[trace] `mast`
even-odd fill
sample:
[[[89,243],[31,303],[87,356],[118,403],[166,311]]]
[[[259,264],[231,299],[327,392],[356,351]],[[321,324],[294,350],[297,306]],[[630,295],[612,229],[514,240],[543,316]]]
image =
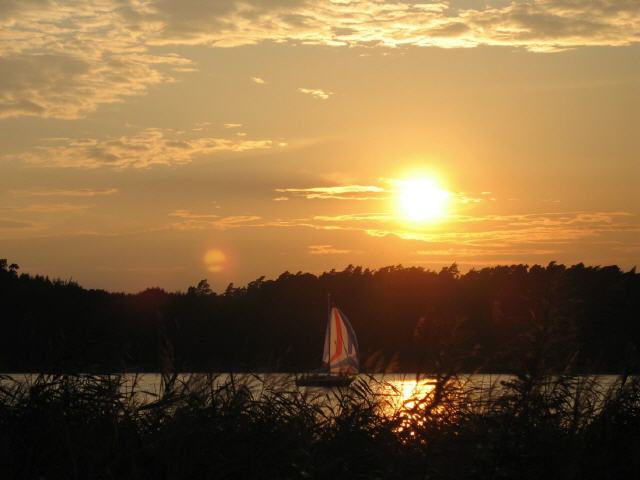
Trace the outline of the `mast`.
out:
[[[331,347],[331,331],[332,327],[331,322],[331,297],[329,292],[327,298],[328,310],[326,319],[325,336],[323,356],[323,362],[326,362],[324,366],[329,373],[330,369]]]

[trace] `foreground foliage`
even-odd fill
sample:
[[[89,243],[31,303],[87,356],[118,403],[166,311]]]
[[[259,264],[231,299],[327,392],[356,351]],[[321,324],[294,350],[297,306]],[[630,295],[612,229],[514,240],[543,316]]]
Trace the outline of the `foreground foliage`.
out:
[[[359,380],[350,389],[309,393],[294,389],[290,379],[273,380],[268,377],[194,375],[186,377],[166,376],[160,393],[146,392],[138,379],[116,375],[37,376],[24,381],[4,376],[0,381],[0,478],[67,479],[83,478],[126,479],[278,478],[527,479],[551,478],[574,479],[639,478],[640,460],[640,379],[620,377],[608,383],[597,377],[545,376],[522,375],[479,390],[463,378],[442,376],[431,391],[398,405],[389,405],[390,397],[380,394],[386,387],[372,378]]]

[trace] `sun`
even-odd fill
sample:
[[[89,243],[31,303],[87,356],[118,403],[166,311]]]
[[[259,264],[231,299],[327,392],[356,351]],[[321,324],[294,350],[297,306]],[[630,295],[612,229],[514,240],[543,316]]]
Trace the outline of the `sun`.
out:
[[[424,177],[419,177],[398,181],[397,184],[397,202],[399,211],[402,218],[410,222],[419,223],[425,223],[434,222],[441,219],[447,215],[448,204],[450,195],[448,191],[439,186],[437,182],[432,178]]]

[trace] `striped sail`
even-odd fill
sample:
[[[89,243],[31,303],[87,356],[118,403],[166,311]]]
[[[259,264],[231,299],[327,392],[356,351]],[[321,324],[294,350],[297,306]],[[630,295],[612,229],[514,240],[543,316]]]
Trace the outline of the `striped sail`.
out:
[[[331,374],[355,374],[359,372],[358,349],[358,345],[355,333],[349,321],[342,311],[336,307],[331,307],[329,314],[329,318],[325,335],[325,339],[323,357],[323,362],[327,366]]]

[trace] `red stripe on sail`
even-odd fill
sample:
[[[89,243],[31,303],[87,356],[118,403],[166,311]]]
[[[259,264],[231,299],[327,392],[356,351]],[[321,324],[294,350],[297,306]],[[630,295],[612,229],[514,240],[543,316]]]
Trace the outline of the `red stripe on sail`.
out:
[[[342,329],[340,323],[338,312],[334,309],[335,329],[336,327],[337,337],[336,341],[337,341],[336,351],[333,356],[329,361],[332,362],[339,357],[342,352],[343,344],[342,333]]]

